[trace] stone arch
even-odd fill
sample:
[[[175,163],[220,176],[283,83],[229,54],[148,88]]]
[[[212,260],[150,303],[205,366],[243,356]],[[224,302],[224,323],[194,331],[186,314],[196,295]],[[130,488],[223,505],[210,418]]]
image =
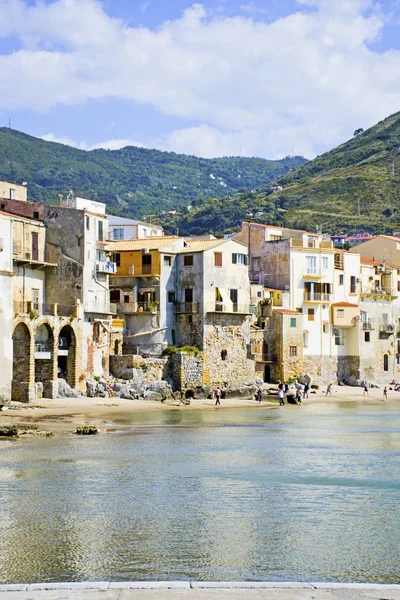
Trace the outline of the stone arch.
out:
[[[48,388],[51,382],[57,378],[56,371],[55,338],[54,331],[50,324],[45,321],[37,325],[35,333],[35,382],[44,384],[43,385],[44,396],[48,396]]]
[[[16,401],[27,402],[32,402],[35,398],[34,375],[34,359],[32,338],[32,333],[27,324],[23,321],[19,321],[15,325],[12,337],[13,343],[13,367],[12,390],[12,399]]]
[[[77,383],[76,360],[76,356],[77,348],[75,331],[71,325],[65,325],[59,330],[58,343],[58,359],[57,363],[58,371],[58,377],[66,380],[71,387],[76,387]]]

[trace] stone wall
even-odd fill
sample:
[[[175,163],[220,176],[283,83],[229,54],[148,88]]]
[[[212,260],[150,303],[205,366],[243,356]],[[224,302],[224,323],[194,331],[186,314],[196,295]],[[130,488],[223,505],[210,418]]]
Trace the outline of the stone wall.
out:
[[[216,388],[218,385],[224,388],[254,384],[255,380],[255,365],[253,360],[248,357],[248,351],[247,347],[249,342],[248,323],[248,318],[238,314],[229,314],[207,313],[205,331],[203,384]]]
[[[150,383],[161,380],[166,378],[167,374],[166,365],[169,359],[165,358],[144,358],[139,355],[110,355],[110,373],[116,377],[119,377],[120,372],[126,369],[142,369],[145,375],[145,379],[147,383]]]
[[[202,355],[187,354],[185,353],[178,352],[170,355],[168,365],[168,370],[170,377],[174,380],[177,390],[185,392],[188,390],[193,390],[197,388],[202,388],[203,384],[203,359]]]

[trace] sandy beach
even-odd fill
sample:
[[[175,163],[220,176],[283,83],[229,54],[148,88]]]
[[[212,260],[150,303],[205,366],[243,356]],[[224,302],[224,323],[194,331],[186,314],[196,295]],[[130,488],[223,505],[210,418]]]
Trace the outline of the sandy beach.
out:
[[[83,397],[76,399],[43,399],[31,405],[12,403],[10,407],[5,407],[0,413],[0,425],[25,424],[37,424],[43,430],[59,433],[73,432],[77,426],[91,425],[103,429],[105,420],[108,425],[113,424],[113,420],[128,414],[140,412],[164,411],[223,410],[230,408],[247,408],[251,407],[262,410],[277,408],[277,402],[266,398],[260,405],[257,400],[235,399],[222,399],[220,407],[215,407],[214,400],[209,399],[197,400],[191,400],[190,405],[185,405],[175,401],[170,401],[163,403],[146,400],[129,400],[118,398],[92,398]],[[383,387],[370,389],[368,395],[363,395],[363,388],[343,386],[333,386],[332,395],[327,397],[325,388],[309,394],[309,399],[303,400],[303,405],[330,403],[344,403],[353,402],[369,404],[384,405],[400,401],[400,393],[389,389],[387,402],[383,400]]]

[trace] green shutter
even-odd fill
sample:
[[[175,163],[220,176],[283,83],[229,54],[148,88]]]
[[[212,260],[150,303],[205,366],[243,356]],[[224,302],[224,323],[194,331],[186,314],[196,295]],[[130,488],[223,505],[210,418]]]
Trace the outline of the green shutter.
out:
[[[232,253],[232,263],[235,264],[237,263],[237,255],[234,253]]]

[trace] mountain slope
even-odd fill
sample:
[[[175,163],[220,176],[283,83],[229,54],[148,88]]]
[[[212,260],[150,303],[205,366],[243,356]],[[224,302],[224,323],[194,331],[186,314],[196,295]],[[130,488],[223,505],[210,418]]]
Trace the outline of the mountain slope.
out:
[[[190,213],[186,213],[173,220],[169,217],[164,221],[168,231],[174,231],[178,222],[181,233],[199,234],[208,231],[230,232],[239,227],[242,219],[313,230],[317,227],[327,232],[365,230],[380,232],[389,232],[400,229],[400,113],[396,113],[363,133],[334,149],[279,178],[274,188],[266,186],[253,193],[240,193],[221,200],[217,199]]]
[[[255,158],[234,158],[206,159],[135,147],[127,147],[116,151],[103,150],[83,151],[65,145],[42,140],[11,129],[0,128],[0,179],[18,183],[27,181],[30,201],[55,202],[59,193],[67,194],[71,189],[78,195],[107,203],[110,212],[119,215],[136,218],[147,214],[185,207],[204,201],[209,197],[221,197],[241,189],[249,190],[270,182],[290,170],[299,166],[305,162],[305,158],[297,157],[274,161]]]

